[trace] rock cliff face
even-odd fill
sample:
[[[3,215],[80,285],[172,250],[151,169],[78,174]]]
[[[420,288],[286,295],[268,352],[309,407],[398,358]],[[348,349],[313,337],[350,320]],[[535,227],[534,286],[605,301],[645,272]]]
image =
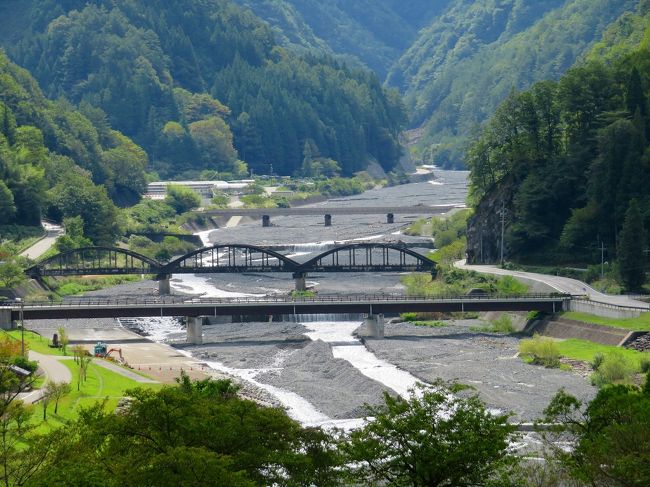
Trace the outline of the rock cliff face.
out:
[[[512,202],[511,198],[512,192],[506,190],[502,187],[496,187],[483,198],[468,221],[467,238],[467,261],[471,264],[491,264],[500,262],[501,242],[501,212],[505,207],[505,231],[507,236],[509,218],[511,214]],[[504,250],[504,259],[508,257],[509,251],[506,238]]]

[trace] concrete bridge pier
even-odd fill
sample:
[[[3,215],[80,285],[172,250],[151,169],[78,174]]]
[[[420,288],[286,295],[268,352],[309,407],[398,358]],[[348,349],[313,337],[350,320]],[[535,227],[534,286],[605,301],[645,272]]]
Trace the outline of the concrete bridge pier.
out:
[[[394,222],[394,214],[392,213],[388,213],[387,216],[387,224],[393,224]]]
[[[186,321],[187,323],[187,343],[190,344],[201,345],[203,342],[203,325],[206,317],[198,316],[200,317],[187,317]]]
[[[295,273],[294,272],[293,277],[295,281],[295,291],[302,292],[307,290],[306,283],[306,281],[307,273]]]
[[[271,225],[271,220],[270,215],[263,215],[262,218],[262,226],[265,227],[270,227]]]
[[[9,309],[0,309],[0,329],[5,330],[9,330],[14,328],[12,321],[11,310]]]
[[[384,337],[385,324],[384,321],[384,315],[382,314],[375,315],[369,314],[365,321],[365,325],[366,331],[372,338],[379,339],[383,339]]]
[[[171,295],[171,286],[170,282],[171,276],[170,274],[162,274],[157,276],[158,283],[159,287],[159,296]]]
[[[332,215],[330,214],[325,214],[324,217],[324,225],[325,227],[329,227],[332,226]]]

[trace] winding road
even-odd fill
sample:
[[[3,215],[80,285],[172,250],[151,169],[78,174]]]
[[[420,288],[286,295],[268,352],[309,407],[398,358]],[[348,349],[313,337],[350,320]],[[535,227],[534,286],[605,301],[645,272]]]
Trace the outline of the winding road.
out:
[[[454,262],[455,267],[460,269],[482,273],[497,275],[508,275],[533,280],[548,285],[561,293],[565,293],[575,295],[586,295],[593,301],[612,305],[650,309],[650,304],[624,295],[611,295],[600,292],[583,282],[575,279],[565,277],[512,270],[502,269],[495,265],[468,265],[465,260]]]

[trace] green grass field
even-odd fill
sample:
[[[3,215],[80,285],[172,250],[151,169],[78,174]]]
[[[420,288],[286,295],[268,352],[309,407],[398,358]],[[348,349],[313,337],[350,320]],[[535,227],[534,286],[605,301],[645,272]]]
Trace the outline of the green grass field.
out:
[[[582,322],[615,327],[638,331],[650,331],[650,312],[641,314],[638,318],[618,319],[605,318],[585,313],[573,312],[566,312],[561,315],[564,318]]]
[[[650,352],[643,353],[635,350],[631,350],[620,347],[598,344],[587,340],[577,339],[566,339],[568,340],[557,341],[556,343],[561,355],[567,358],[589,362],[591,362],[596,354],[599,353],[606,355],[610,353],[619,353],[632,362],[638,365],[643,357],[650,358]]]
[[[125,391],[136,388],[150,388],[157,389],[161,388],[163,384],[140,383],[104,368],[94,363],[90,364],[86,381],[79,387],[79,366],[72,359],[61,362],[70,369],[72,375],[71,388],[71,393],[60,400],[57,414],[54,414],[54,402],[48,405],[47,420],[43,422],[43,409],[41,404],[34,404],[33,424],[37,424],[39,431],[44,432],[64,425],[68,421],[76,419],[81,408],[91,406],[98,402],[105,401],[105,410],[113,411],[121,398],[125,396]]]

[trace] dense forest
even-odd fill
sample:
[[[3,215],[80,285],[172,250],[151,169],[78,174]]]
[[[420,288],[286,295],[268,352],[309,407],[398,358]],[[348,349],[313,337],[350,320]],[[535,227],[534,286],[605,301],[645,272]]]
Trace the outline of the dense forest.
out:
[[[633,11],[639,0],[505,0],[497,2],[490,0],[431,1],[427,0],[381,0],[360,2],[301,0],[237,0],[265,19],[287,45],[298,45],[305,49],[324,49],[348,57],[353,56],[385,78],[385,84],[401,90],[410,114],[410,127],[418,130],[414,132],[420,157],[439,166],[460,167],[464,164],[463,155],[468,137],[490,116],[512,88],[525,89],[537,81],[558,78],[579,59],[585,55],[607,27],[623,13]]]
[[[363,69],[352,68],[322,54],[299,55],[278,46],[270,29],[255,16],[226,0],[183,1],[106,0],[50,0],[44,1],[8,2],[0,12],[8,25],[1,35],[7,52],[17,63],[30,70],[50,99],[64,98],[76,105],[85,104],[104,111],[110,124],[147,150],[152,168],[167,177],[188,171],[208,169],[237,176],[247,173],[247,167],[255,172],[294,174],[303,164],[305,144],[316,148],[320,156],[336,160],[346,176],[365,168],[369,160],[377,160],[386,171],[392,169],[400,156],[398,137],[406,118],[398,95],[384,90],[376,77]]]
[[[111,197],[116,201],[137,197],[144,189],[147,158],[145,152],[127,137],[111,128],[102,111],[83,103],[77,111],[65,99],[53,102],[46,99],[29,73],[12,63],[0,51],[0,225],[40,225],[42,214],[57,218],[80,216],[84,219],[84,233],[97,244],[111,244],[119,233],[117,209]]]
[[[468,159],[471,170],[471,194],[478,209],[469,234],[471,259],[494,260],[497,246],[498,211],[502,205],[507,213],[506,247],[509,258],[592,263],[600,261],[599,247],[604,246],[611,257],[618,256],[620,261],[626,257],[625,236],[634,224],[635,241],[640,245],[635,266],[641,268],[647,243],[643,228],[650,228],[650,192],[650,117],[648,99],[650,88],[650,53],[646,26],[650,18],[650,2],[642,2],[636,14],[627,14],[609,28],[586,61],[569,70],[559,81],[541,81],[525,92],[512,92],[499,108],[470,149]]]

